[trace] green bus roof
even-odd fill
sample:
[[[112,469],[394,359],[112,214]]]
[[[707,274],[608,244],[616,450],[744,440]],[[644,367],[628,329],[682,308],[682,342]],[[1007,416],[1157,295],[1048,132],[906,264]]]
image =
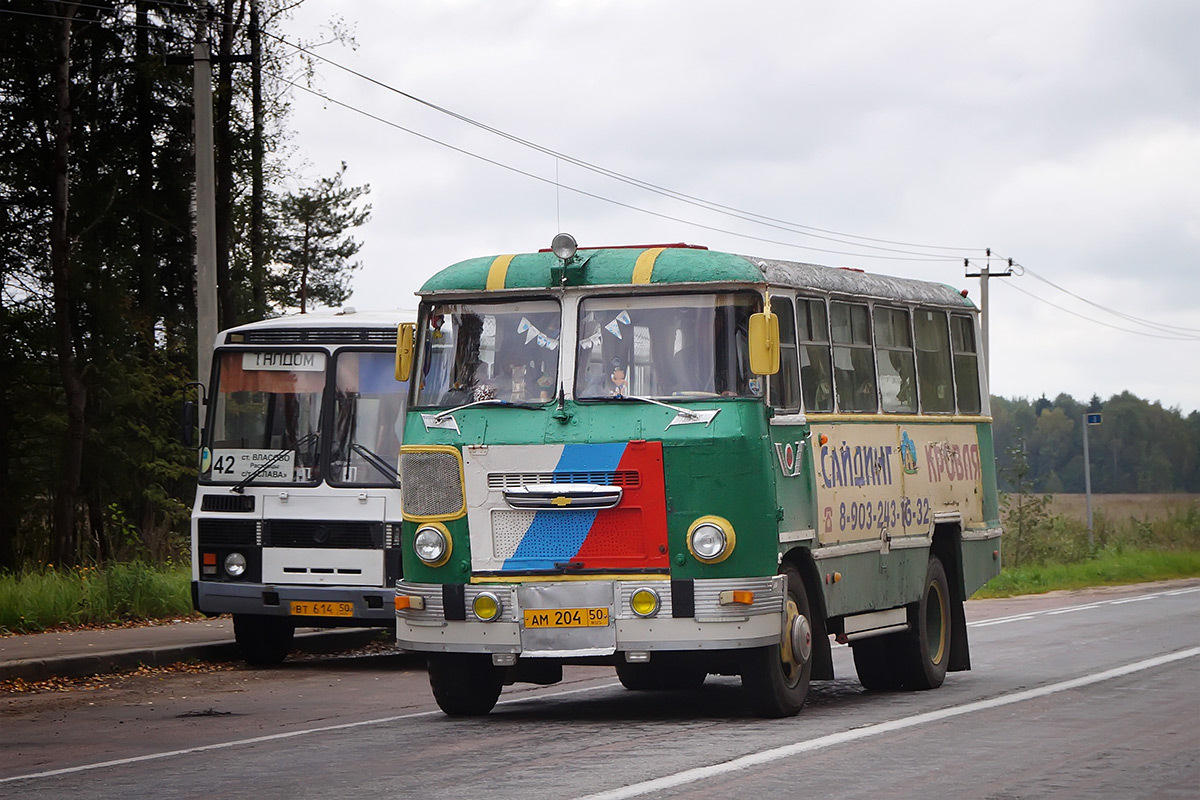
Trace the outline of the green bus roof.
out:
[[[797,290],[945,306],[972,308],[973,304],[950,286],[932,282],[874,274],[855,270],[731,254],[688,245],[652,245],[587,249],[582,247],[566,270],[567,286],[601,286],[718,283],[733,283],[786,286]],[[562,285],[563,263],[550,251],[533,253],[482,257],[462,261],[444,268],[426,281],[418,294],[525,289],[548,289]]]

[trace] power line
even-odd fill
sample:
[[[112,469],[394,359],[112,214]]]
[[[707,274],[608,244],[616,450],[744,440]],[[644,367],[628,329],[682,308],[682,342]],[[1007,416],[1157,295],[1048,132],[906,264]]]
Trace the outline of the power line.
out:
[[[558,184],[550,179],[474,152],[409,128],[335,98],[275,73],[265,73],[284,83],[313,95],[325,101],[440,146],[548,185],[556,185],[571,192],[640,213],[714,232],[760,242],[816,252],[860,258],[868,258],[907,261],[923,261],[960,262],[960,257],[948,255],[931,255],[909,256],[869,254],[821,248],[784,241],[755,236],[701,223],[638,206],[565,184]]]
[[[895,249],[882,245],[957,252],[980,252],[985,248],[918,244],[849,234],[786,221],[699,198],[615,171],[552,149],[486,124],[424,99],[339,63],[277,35],[264,31],[264,34],[308,56],[428,108],[507,140],[611,179],[682,202],[746,221],[790,232],[852,246],[923,257],[927,260],[941,260],[943,256]],[[811,248],[822,252],[841,252]]]
[[[1175,336],[1163,335],[1125,328],[1095,319],[1071,310],[1038,296],[1012,283],[1005,284],[1005,286],[1028,296],[1038,301],[1068,314],[1093,323],[1099,325],[1123,332],[1158,339],[1176,341],[1195,341],[1200,340],[1200,336]]]
[[[1016,265],[1025,273],[1042,282],[1088,305],[1134,323],[1158,330],[1164,333],[1200,334],[1200,329],[1189,328],[1181,326],[1175,326],[1144,319],[1133,315],[1110,308],[1081,296],[1059,285],[1040,275],[1031,269],[1022,265]]]

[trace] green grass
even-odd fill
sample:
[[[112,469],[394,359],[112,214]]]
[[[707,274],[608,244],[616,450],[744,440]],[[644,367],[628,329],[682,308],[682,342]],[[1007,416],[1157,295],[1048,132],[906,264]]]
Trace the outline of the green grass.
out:
[[[1031,564],[1004,570],[975,594],[974,598],[996,598],[1053,591],[1128,584],[1200,576],[1200,550],[1131,550],[1103,550],[1094,558],[1063,564]]]
[[[84,567],[68,571],[49,567],[0,575],[0,632],[29,633],[66,625],[110,624],[131,621],[181,617],[193,615],[190,593],[190,569],[185,566],[171,565],[156,567],[137,562],[111,564],[103,569]]]

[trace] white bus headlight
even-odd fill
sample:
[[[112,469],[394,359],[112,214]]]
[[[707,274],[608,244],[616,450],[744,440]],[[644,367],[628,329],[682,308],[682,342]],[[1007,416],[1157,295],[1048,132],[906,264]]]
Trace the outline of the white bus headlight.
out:
[[[418,529],[414,538],[414,552],[421,561],[430,566],[440,566],[446,563],[450,556],[452,547],[451,540],[447,529],[439,524],[425,524]]]
[[[245,573],[247,564],[245,557],[241,553],[234,552],[226,556],[224,563],[225,572],[231,577],[236,578],[240,577]]]
[[[726,519],[715,516],[706,516],[695,521],[689,529],[687,539],[688,548],[694,557],[705,563],[718,563],[726,559],[733,550],[735,543],[735,534],[732,526]]]

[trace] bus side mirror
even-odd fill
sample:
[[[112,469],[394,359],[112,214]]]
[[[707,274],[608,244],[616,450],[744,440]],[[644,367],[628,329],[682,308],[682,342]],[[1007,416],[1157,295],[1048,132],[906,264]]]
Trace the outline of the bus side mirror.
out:
[[[195,442],[195,430],[198,416],[197,409],[197,405],[195,401],[188,400],[183,402],[180,415],[181,428],[180,432],[182,442],[184,446],[190,448],[194,446]]]
[[[410,380],[413,362],[413,349],[415,334],[415,323],[401,323],[398,327],[395,366],[395,377],[397,381],[404,382]]]
[[[757,313],[750,316],[748,333],[750,369],[756,375],[773,375],[779,372],[780,367],[779,326],[779,317],[771,313]]]

